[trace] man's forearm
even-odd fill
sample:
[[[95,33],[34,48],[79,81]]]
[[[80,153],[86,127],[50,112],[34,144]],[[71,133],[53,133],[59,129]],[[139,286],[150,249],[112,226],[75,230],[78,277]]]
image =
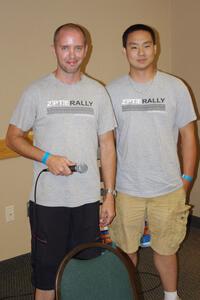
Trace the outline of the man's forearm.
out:
[[[101,158],[100,156],[101,162],[102,175],[103,177],[104,186],[107,190],[109,188],[114,189],[115,185],[116,167],[116,155],[114,141],[112,136],[108,141],[101,146]]]
[[[180,130],[181,138],[181,151],[183,166],[183,177],[182,179],[184,188],[187,193],[190,190],[194,175],[197,158],[197,147],[194,126],[193,122],[191,123],[190,123]]]
[[[104,188],[113,190],[115,186],[116,163],[116,155],[114,141],[113,132],[108,132],[108,133],[104,135],[100,139],[101,161],[101,165],[104,184]],[[100,222],[101,226],[106,226],[111,223],[115,215],[115,204],[114,197],[113,193],[106,193],[101,209],[100,218]]]
[[[46,153],[43,150],[36,147],[29,143],[29,142],[26,138],[26,133],[24,132],[20,129],[13,125],[10,125],[7,132],[6,141],[7,146],[12,149],[12,150],[25,157],[36,161],[42,162],[42,163],[47,165],[49,171],[55,175],[62,175],[67,176],[72,174],[72,173],[69,167],[70,166],[74,165],[74,162],[70,161],[67,157],[63,156]]]
[[[185,130],[181,131],[181,152],[183,164],[183,173],[185,174],[193,177],[194,175],[197,158],[197,147],[195,134],[194,125],[195,124],[191,123],[187,125]]]
[[[26,137],[26,134],[24,133],[20,130],[16,128],[12,125],[10,125],[7,134],[6,139],[6,143],[9,148],[21,155],[27,158],[32,159],[40,162],[44,154],[44,151],[34,146],[30,143]]]

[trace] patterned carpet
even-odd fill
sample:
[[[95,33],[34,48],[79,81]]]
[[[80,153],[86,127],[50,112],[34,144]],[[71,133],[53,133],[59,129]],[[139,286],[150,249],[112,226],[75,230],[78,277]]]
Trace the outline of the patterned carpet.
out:
[[[179,266],[180,272],[178,284],[179,295],[181,296],[182,300],[200,300],[200,228],[191,227],[188,231],[187,236],[178,254],[179,260]],[[31,277],[30,254],[26,254],[12,259],[6,260],[0,263],[0,300],[9,300],[13,299],[18,300],[33,300],[33,290],[31,284]],[[144,248],[139,251],[138,278],[142,293],[141,291],[140,300],[163,300],[163,292],[159,277],[154,267],[152,257],[152,252],[150,248]]]

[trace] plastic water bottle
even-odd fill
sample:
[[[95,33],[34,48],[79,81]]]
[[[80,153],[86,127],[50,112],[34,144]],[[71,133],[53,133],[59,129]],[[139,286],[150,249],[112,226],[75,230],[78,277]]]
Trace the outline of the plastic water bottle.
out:
[[[147,247],[149,247],[151,242],[151,237],[148,226],[148,222],[145,220],[144,228],[144,232],[141,238],[140,242],[140,246],[144,248]]]
[[[112,241],[109,233],[109,229],[108,226],[101,227],[100,225],[100,235],[102,243],[107,244],[112,244]]]

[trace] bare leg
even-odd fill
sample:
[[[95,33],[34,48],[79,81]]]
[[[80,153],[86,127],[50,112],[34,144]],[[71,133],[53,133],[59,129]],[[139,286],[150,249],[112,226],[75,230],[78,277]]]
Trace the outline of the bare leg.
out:
[[[137,253],[131,253],[133,254],[128,254],[129,257],[135,266],[137,265]]]
[[[36,289],[35,294],[35,300],[55,300],[55,291],[53,290],[44,290]]]
[[[154,262],[157,269],[159,273],[164,290],[169,292],[173,292],[177,290],[177,261],[176,254],[172,255],[159,255],[158,253],[154,252]]]

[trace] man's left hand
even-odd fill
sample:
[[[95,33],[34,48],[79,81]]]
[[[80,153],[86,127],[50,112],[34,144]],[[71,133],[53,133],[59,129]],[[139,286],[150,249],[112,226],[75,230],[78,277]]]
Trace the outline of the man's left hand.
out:
[[[100,226],[106,226],[110,224],[114,218],[115,216],[115,200],[113,195],[111,194],[107,194],[103,202],[100,213]]]

